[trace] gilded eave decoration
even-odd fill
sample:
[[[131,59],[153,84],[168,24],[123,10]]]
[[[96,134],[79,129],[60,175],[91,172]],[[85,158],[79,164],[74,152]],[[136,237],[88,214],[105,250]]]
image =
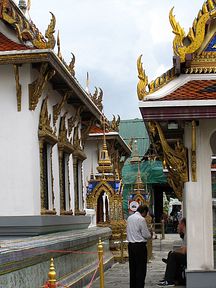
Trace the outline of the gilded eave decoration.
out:
[[[143,65],[141,61],[142,55],[140,55],[137,61],[137,65],[138,75],[139,81],[137,85],[137,92],[138,98],[140,101],[143,100],[148,95],[156,91],[161,88],[166,84],[176,77],[175,70],[175,68],[174,67],[169,70],[163,74],[159,77],[149,83],[148,81],[148,77],[146,76],[145,71],[143,68]]]
[[[118,116],[117,114],[117,119],[114,114],[113,117],[112,121],[110,125],[110,130],[114,131],[119,132],[120,118],[119,114]]]
[[[42,95],[42,94],[47,83],[55,74],[55,70],[49,68],[49,64],[42,61],[38,75],[38,78],[30,84],[29,85],[29,109],[34,111],[37,106],[39,100]]]
[[[198,55],[194,55],[190,63],[190,67],[186,67],[184,70],[184,73],[189,74],[199,74],[216,73],[216,68],[215,64],[216,60],[216,52],[212,51],[207,51],[209,52],[204,51]]]
[[[20,113],[21,109],[21,103],[22,93],[22,89],[21,85],[19,81],[19,65],[17,64],[15,64],[13,65],[15,78],[16,84],[16,89],[17,105],[17,109]]]
[[[191,143],[192,141],[191,148],[191,167],[192,181],[195,182],[197,181],[196,169],[197,165],[196,160],[196,122],[194,119],[192,122],[192,136]]]
[[[68,156],[67,163],[63,163],[64,161],[64,152],[70,155],[73,151],[73,147],[71,143],[69,141],[67,136],[68,132],[65,124],[65,120],[66,114],[61,118],[59,130],[58,144],[59,156],[59,162],[60,180],[59,178],[60,186],[60,205],[61,215],[72,215],[73,213],[70,206],[71,199],[70,194],[70,188],[69,173],[67,173],[67,179],[64,179],[63,170],[63,165],[67,164],[66,165],[69,172],[69,158]],[[66,197],[64,189],[64,181],[66,181],[65,185],[67,185],[68,189],[68,196],[69,210],[67,211],[65,210],[64,203],[66,201]]]
[[[95,91],[93,95],[90,94],[90,97],[91,99],[101,112],[103,110],[103,106],[102,102],[103,98],[103,91],[100,87],[99,90],[98,92],[98,90],[95,86]]]
[[[55,45],[55,38],[54,36],[56,20],[54,15],[51,12],[51,20],[49,25],[45,33],[46,40],[33,23],[27,20],[19,10],[16,6],[17,5],[13,4],[8,0],[2,0],[2,1],[0,5],[1,12],[0,17],[14,28],[20,41],[25,44],[25,42],[30,41],[34,47],[41,49],[54,49]]]
[[[62,54],[61,53],[60,35],[58,30],[57,43],[58,48],[58,52],[57,54],[59,58],[66,67],[72,76],[75,77],[75,55],[72,53],[71,52],[72,57],[70,62],[69,65],[67,64],[63,58]]]
[[[67,91],[62,98],[62,100],[60,102],[53,106],[53,125],[55,126],[57,120],[61,112],[61,110],[66,102],[70,94],[70,91]]]
[[[213,0],[209,0],[204,2],[202,8],[199,12],[197,17],[194,19],[193,26],[189,31],[187,37],[183,29],[180,25],[176,20],[173,14],[173,7],[169,14],[169,18],[175,37],[173,41],[173,48],[174,54],[180,58],[180,63],[185,62],[186,56],[187,54],[191,54],[197,51],[201,46],[203,42],[205,35],[205,30],[207,22],[212,18],[215,17],[216,12],[215,9],[215,3]]]
[[[69,154],[73,152],[74,150],[73,146],[70,142],[68,138],[68,131],[65,124],[65,120],[66,114],[65,115],[61,117],[59,132],[58,141],[58,147],[60,151],[64,151]]]
[[[54,145],[58,141],[57,137],[53,131],[52,127],[51,126],[51,115],[48,114],[48,108],[47,104],[48,100],[48,97],[46,97],[42,105],[41,111],[40,114],[39,128],[38,133],[40,141],[41,140],[45,140],[51,144]]]
[[[40,171],[41,191],[41,213],[44,214],[56,214],[56,213],[55,209],[51,210],[47,210],[46,211],[44,202],[45,196],[45,192],[44,185],[45,187],[44,170],[44,165],[43,153],[44,143],[46,142],[53,146],[54,145],[56,144],[58,140],[52,129],[51,124],[51,115],[48,114],[48,107],[47,103],[48,101],[48,97],[46,97],[42,104],[40,115],[38,133],[40,149]],[[54,205],[54,197],[53,184],[52,163],[52,149],[50,156],[49,154],[51,166],[51,175],[52,183],[51,181],[52,197],[52,205]]]
[[[182,200],[183,190],[183,184],[188,181],[188,169],[187,150],[180,141],[177,142],[174,149],[170,147],[165,137],[161,127],[159,123],[155,121],[153,121],[148,124],[149,129],[148,129],[152,140],[157,134],[159,137],[160,144],[163,151],[163,156],[165,165],[168,171],[168,179],[169,183],[175,192],[177,197]]]

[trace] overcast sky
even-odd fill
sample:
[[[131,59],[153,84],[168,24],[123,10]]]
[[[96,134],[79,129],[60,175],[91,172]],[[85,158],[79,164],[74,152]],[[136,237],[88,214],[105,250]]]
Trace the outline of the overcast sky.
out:
[[[58,30],[60,31],[61,47],[62,55],[66,62],[70,62],[71,52],[73,52],[76,58],[75,70],[76,72],[76,77],[82,86],[86,87],[86,73],[89,72],[90,84],[90,92],[94,92],[95,87],[101,87],[104,93],[103,100],[105,115],[111,120],[113,115],[119,114],[122,120],[125,119],[142,118],[138,108],[138,98],[136,92],[136,86],[138,81],[137,74],[136,62],[139,55],[143,54],[142,62],[150,81],[154,79],[172,67],[172,41],[174,36],[169,21],[169,11],[174,5],[174,12],[176,19],[184,28],[187,33],[199,11],[202,7],[204,0],[156,0],[152,1],[148,0],[31,0],[31,7],[30,14],[31,18],[43,35],[50,21],[50,15],[49,11],[53,12],[56,17],[56,36]],[[14,0],[17,4],[20,1]]]

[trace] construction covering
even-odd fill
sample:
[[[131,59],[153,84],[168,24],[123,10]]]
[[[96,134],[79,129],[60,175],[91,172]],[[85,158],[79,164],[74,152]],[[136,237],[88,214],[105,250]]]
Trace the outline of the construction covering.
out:
[[[130,198],[130,194],[133,190],[134,185],[136,181],[138,172],[138,165],[140,165],[140,170],[142,182],[143,182],[145,187],[146,191],[150,193],[152,188],[152,184],[165,183],[167,183],[167,179],[164,173],[163,174],[163,169],[161,161],[155,160],[146,161],[142,162],[139,164],[137,163],[131,164],[129,159],[125,164],[122,171],[122,177],[124,186],[123,191],[123,208],[126,214],[127,214],[128,206],[128,202]]]

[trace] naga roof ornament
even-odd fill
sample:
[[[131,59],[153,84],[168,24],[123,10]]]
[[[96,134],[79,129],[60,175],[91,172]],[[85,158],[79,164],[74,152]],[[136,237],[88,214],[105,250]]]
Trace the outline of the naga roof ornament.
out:
[[[216,30],[215,26],[216,8],[216,0],[206,0],[194,21],[192,26],[189,30],[188,34],[186,35],[184,30],[178,22],[177,22],[173,13],[174,8],[170,9],[169,18],[173,32],[175,35],[173,42],[173,48],[174,56],[173,67],[169,70],[149,83],[141,61],[142,55],[138,57],[137,64],[138,76],[139,80],[137,86],[137,94],[140,101],[148,99],[147,95],[151,94],[158,90],[180,75],[181,74],[200,74],[215,73],[216,69],[215,67],[216,55]]]
[[[206,26],[207,22],[216,15],[216,10],[215,12],[216,4],[214,0],[208,0],[204,2],[201,10],[199,11],[198,15],[194,20],[192,29],[190,28],[188,33],[186,36],[183,29],[180,25],[176,20],[173,14],[173,7],[169,14],[169,18],[175,37],[173,41],[173,48],[174,54],[180,58],[180,63],[185,62],[187,54],[191,54],[197,51],[201,46],[203,42],[205,36]]]
[[[158,77],[154,80],[149,83],[148,82],[148,78],[145,73],[145,70],[143,69],[143,65],[141,61],[141,59],[142,55],[140,55],[137,61],[137,65],[138,75],[139,81],[137,85],[137,94],[140,101],[142,100],[148,95],[152,93],[160,88],[164,85],[171,81],[175,76],[175,69],[174,67],[169,70]]]
[[[15,30],[20,41],[23,43],[31,42],[33,47],[40,49],[54,49],[56,41],[54,36],[56,21],[54,14],[50,12],[51,14],[51,20],[45,33],[45,37],[41,34],[32,21],[28,21],[17,7],[12,1],[6,0],[2,0],[0,3],[0,16],[4,21],[12,26]]]

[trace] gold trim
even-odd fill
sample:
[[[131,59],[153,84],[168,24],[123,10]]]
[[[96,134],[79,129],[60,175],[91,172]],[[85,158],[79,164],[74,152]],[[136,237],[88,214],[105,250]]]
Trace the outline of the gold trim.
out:
[[[69,96],[70,92],[68,91],[67,91],[62,98],[61,101],[53,106],[53,125],[55,126],[59,115],[60,115],[61,110],[66,102]]]
[[[119,114],[118,116],[117,114],[117,120],[114,114],[113,117],[110,127],[110,130],[114,131],[119,132],[120,118]]]
[[[150,94],[158,90],[168,83],[176,77],[175,69],[174,67],[170,69],[166,72],[149,83],[148,82],[148,78],[145,73],[145,71],[143,68],[141,60],[142,55],[138,58],[137,63],[138,75],[139,81],[137,85],[137,91],[138,99],[140,100],[144,100],[145,97]]]
[[[73,147],[71,143],[69,141],[67,137],[68,132],[65,124],[65,120],[66,114],[61,118],[59,129],[58,145],[59,157],[59,174],[60,194],[60,214],[63,215],[72,215],[73,211],[71,210],[70,195],[70,191],[69,172],[69,157],[70,155],[73,151]],[[63,165],[65,165],[65,163],[63,163],[64,157],[63,158],[65,152],[66,153],[68,158],[66,168],[67,166],[67,183],[65,183],[66,187],[68,188],[64,191],[63,187],[64,187],[64,181],[66,182],[64,178],[63,171]],[[66,200],[66,196],[65,194],[67,190],[68,192],[68,198],[69,204],[68,202],[69,209],[68,211],[64,209],[64,202],[66,206],[67,205]]]
[[[22,93],[22,89],[21,85],[19,81],[19,65],[15,64],[13,66],[15,78],[16,84],[16,89],[17,105],[17,109],[20,113],[21,109],[21,105]]]
[[[169,146],[161,127],[159,123],[155,121],[153,121],[148,123],[149,127],[149,132],[152,138],[153,137],[157,134],[158,134],[160,140],[160,144],[162,148],[163,152],[164,162],[166,163],[166,167],[168,171],[168,182],[173,189],[179,199],[182,199],[184,183],[188,181],[188,169],[187,150],[183,145],[183,144],[178,141],[175,146],[175,149]]]
[[[67,67],[69,71],[74,78],[75,75],[75,61],[76,59],[74,54],[72,53],[71,52],[72,58],[68,66]]]
[[[173,16],[173,12],[174,6],[171,10],[169,14],[170,23],[173,29],[173,33],[175,34],[175,37],[173,41],[173,48],[174,54],[180,58],[180,63],[185,62],[186,56],[187,54],[191,54],[197,51],[201,46],[204,40],[205,36],[205,30],[207,22],[212,18],[215,17],[215,5],[212,0],[207,0],[203,5],[202,10],[199,11],[197,18],[194,20],[192,29],[191,27],[188,34],[186,37],[184,30],[176,20],[174,14]],[[185,44],[185,43],[189,43],[190,44]]]
[[[55,208],[52,209],[54,210],[47,210],[45,207],[45,202],[44,204],[45,199],[44,180],[45,182],[44,175],[44,167],[43,154],[44,144],[47,143],[51,145],[52,146],[56,144],[58,140],[52,129],[50,124],[51,120],[51,116],[48,113],[48,97],[46,97],[43,102],[41,108],[39,123],[38,134],[39,139],[40,157],[40,168],[41,198],[41,214],[56,214]],[[54,208],[54,198],[53,181],[52,160],[52,148],[50,154],[51,174],[51,178],[52,204]]]
[[[138,75],[139,81],[137,85],[137,92],[138,98],[139,100],[143,100],[148,93],[146,90],[146,88],[148,84],[148,78],[145,73],[145,69],[144,71],[143,66],[141,60],[142,56],[141,54],[137,60],[137,65]]]
[[[192,182],[196,182],[197,181],[196,168],[196,123],[194,119],[192,122],[192,137],[191,154],[191,166],[192,178]]]
[[[55,74],[55,70],[51,69],[47,69],[48,67],[48,63],[45,63],[43,62],[40,67],[38,78],[30,84],[29,85],[29,110],[35,110],[35,109],[37,106],[38,102],[47,83]]]
[[[50,12],[51,14],[51,19],[47,29],[45,33],[46,40],[33,23],[31,23],[27,20],[16,6],[9,1],[7,0],[2,0],[2,14],[1,16],[3,20],[12,26],[15,30],[20,41],[25,44],[26,41],[30,41],[36,48],[43,49],[54,49],[55,45],[55,38],[54,36],[56,20],[54,14]]]
[[[98,90],[95,86],[95,91],[93,95],[89,94],[91,99],[93,102],[101,112],[103,110],[103,106],[102,102],[103,98],[103,91],[100,87],[99,90],[98,92]]]

